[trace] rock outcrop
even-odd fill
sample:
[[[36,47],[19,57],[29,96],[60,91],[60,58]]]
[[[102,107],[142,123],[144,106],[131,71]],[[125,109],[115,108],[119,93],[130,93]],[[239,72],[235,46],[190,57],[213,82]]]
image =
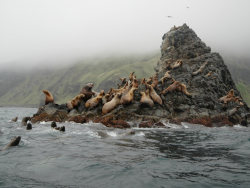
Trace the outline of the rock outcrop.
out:
[[[152,108],[140,104],[141,95],[140,92],[147,89],[145,85],[139,85],[138,89],[134,91],[134,101],[126,105],[120,105],[106,115],[102,115],[101,110],[103,105],[100,102],[99,106],[92,110],[88,110],[81,106],[81,108],[70,112],[64,105],[51,104],[41,107],[31,120],[34,122],[43,120],[50,121],[64,121],[68,120],[72,121],[85,123],[91,120],[95,122],[101,122],[107,126],[120,127],[128,128],[128,124],[124,121],[141,121],[140,127],[151,127],[158,122],[164,122],[169,120],[174,123],[185,122],[202,124],[210,127],[236,124],[240,122],[249,109],[245,102],[241,101],[241,107],[233,116],[228,116],[228,111],[240,105],[239,103],[233,101],[233,98],[227,97],[228,101],[220,103],[218,99],[227,95],[230,90],[234,89],[234,97],[242,98],[231,77],[230,73],[221,56],[217,53],[211,53],[211,48],[199,39],[194,31],[185,24],[182,26],[173,28],[162,37],[163,41],[161,47],[161,57],[155,69],[158,75],[158,85],[156,91],[163,101],[162,105],[155,103]],[[161,93],[175,81],[179,81],[180,85],[173,91]],[[162,83],[161,78],[165,76],[166,71],[170,71],[171,79],[167,79]]]

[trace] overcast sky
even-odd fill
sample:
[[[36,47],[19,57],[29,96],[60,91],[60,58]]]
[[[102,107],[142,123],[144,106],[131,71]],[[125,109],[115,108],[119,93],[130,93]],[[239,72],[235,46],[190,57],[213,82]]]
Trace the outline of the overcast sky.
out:
[[[27,63],[31,64],[40,63],[48,63],[73,62],[92,55],[123,53],[127,54],[134,53],[141,53],[160,50],[163,34],[170,30],[174,25],[179,26],[185,23],[196,32],[203,42],[212,48],[212,51],[218,51],[222,48],[230,48],[236,51],[241,51],[247,48],[247,53],[250,46],[249,41],[250,27],[249,25],[250,13],[249,9],[250,5],[250,0],[211,0],[207,1],[195,0],[113,0],[0,0],[0,66],[7,65],[11,63]],[[171,15],[173,18],[166,17]]]

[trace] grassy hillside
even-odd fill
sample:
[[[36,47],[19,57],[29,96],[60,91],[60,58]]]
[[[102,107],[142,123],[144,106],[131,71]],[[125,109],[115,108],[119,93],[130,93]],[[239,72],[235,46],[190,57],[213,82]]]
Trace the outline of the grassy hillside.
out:
[[[57,103],[65,103],[77,95],[83,86],[88,82],[94,82],[94,90],[99,91],[103,88],[106,92],[111,87],[116,87],[120,82],[119,77],[128,77],[131,72],[135,71],[138,78],[149,77],[155,73],[154,69],[153,69],[160,57],[159,53],[154,55],[131,57],[120,57],[98,58],[87,60],[65,68],[54,71],[34,71],[21,75],[23,79],[15,79],[10,83],[14,86],[6,88],[4,93],[0,97],[0,105],[39,105],[43,103],[45,98],[42,90],[46,89],[50,91]],[[2,81],[6,85],[6,77],[0,78],[0,85]],[[16,73],[14,73],[7,78],[11,78]]]

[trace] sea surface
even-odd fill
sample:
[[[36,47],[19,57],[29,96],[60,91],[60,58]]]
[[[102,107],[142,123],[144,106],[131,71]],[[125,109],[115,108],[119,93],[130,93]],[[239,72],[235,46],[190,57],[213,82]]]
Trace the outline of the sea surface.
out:
[[[79,124],[67,122],[56,125],[66,127],[66,132],[60,132],[52,129],[49,122],[42,122],[33,125],[33,130],[26,130],[25,126],[20,125],[22,118],[26,116],[31,116],[37,112],[37,108],[12,108],[0,107],[0,147],[5,147],[14,136],[21,136],[20,145],[0,151],[0,187],[12,188],[19,187],[30,188],[39,187],[54,188],[83,187],[90,188],[95,187],[114,188],[129,187],[127,188],[168,187],[176,188],[183,187],[187,188],[204,187],[250,187],[250,128],[240,126],[215,128],[208,128],[201,125],[194,125],[185,123],[178,125],[166,123],[166,127],[149,129],[138,128],[136,122],[130,122],[132,128],[125,130],[108,128],[98,123]],[[123,137],[117,136],[130,130],[134,130],[136,134]],[[103,138],[98,136],[97,131],[104,131],[111,137]],[[17,116],[18,122],[9,121]]]

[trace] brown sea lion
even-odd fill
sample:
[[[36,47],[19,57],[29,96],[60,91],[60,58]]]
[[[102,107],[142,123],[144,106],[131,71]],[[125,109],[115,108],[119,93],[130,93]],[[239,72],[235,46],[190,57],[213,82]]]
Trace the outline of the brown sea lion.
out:
[[[238,110],[238,109],[242,107],[239,106],[237,106],[231,110],[228,111],[228,116],[234,115]]]
[[[68,101],[67,104],[67,106],[70,110],[75,109],[80,105],[83,100],[84,100],[85,96],[84,94],[80,94],[78,95],[74,98],[73,99]]]
[[[143,85],[144,84],[145,86],[146,82],[145,76],[142,80],[140,85]]]
[[[122,84],[122,85],[126,83],[126,78],[122,78],[118,79],[121,80]]]
[[[21,124],[22,126],[26,126],[27,125],[27,121],[28,121],[32,118],[28,117],[24,117],[22,120]]]
[[[21,139],[21,138],[22,137],[19,136],[15,137],[11,140],[9,144],[2,149],[0,149],[0,151],[4,150],[10,147],[19,145],[19,143]]]
[[[126,104],[130,103],[133,99],[135,89],[136,90],[138,89],[136,87],[132,87],[128,92],[123,94],[120,101],[120,104]]]
[[[86,108],[93,109],[95,107],[100,103],[102,99],[105,95],[105,94],[104,90],[101,90],[97,97],[93,98],[90,99],[86,101],[85,106]]]
[[[212,75],[212,71],[208,71],[210,72],[206,75],[207,77]]]
[[[139,84],[138,80],[135,78],[134,77],[132,84],[132,85],[134,88],[138,88]]]
[[[180,82],[178,81],[173,81],[175,82],[166,89],[161,92],[162,94],[166,94],[168,92],[172,92],[176,90],[178,88],[176,87],[180,85]]]
[[[43,90],[43,94],[44,93],[46,98],[45,99],[45,105],[47,105],[49,103],[55,103],[52,95],[48,90]]]
[[[172,67],[172,69],[176,69],[177,68],[182,67],[183,61],[180,59],[178,59]]]
[[[229,98],[224,99],[223,103],[228,103],[233,100],[233,97]]]
[[[162,100],[160,96],[159,96],[151,85],[148,85],[149,90],[149,94],[153,101],[161,105],[162,105]]]
[[[151,86],[156,89],[158,89],[157,85],[158,87],[158,74],[157,73],[153,76],[152,81],[152,82]]]
[[[118,82],[117,87],[119,89],[122,87]]]
[[[162,83],[163,84],[164,84],[164,80],[167,79],[171,79],[172,78],[170,74],[168,74],[172,71],[167,71],[165,74],[160,80]]]
[[[229,98],[234,97],[234,90],[232,88],[227,94],[226,96]]]
[[[26,129],[27,130],[31,130],[32,128],[32,124],[30,123],[28,123]]]
[[[111,96],[107,93],[102,99],[102,104],[104,104],[108,102],[109,102],[109,96]]]
[[[134,75],[132,75],[136,72],[134,71],[130,74],[129,79],[132,83],[133,81],[133,79],[137,77]]]
[[[88,83],[81,89],[80,94],[84,94],[84,98],[83,99],[85,102],[93,96],[91,95],[95,95],[95,94],[92,90],[92,89],[94,85],[93,83]]]
[[[198,70],[192,73],[192,76],[198,75],[198,74],[202,73],[203,69],[204,69],[208,62],[206,61]]]
[[[153,76],[152,76],[148,78],[146,82],[147,84],[151,84],[152,82]]]
[[[148,89],[144,92],[140,92],[140,93],[142,96],[140,102],[143,104],[145,104],[152,108],[154,106],[154,102],[153,101],[150,97],[149,93],[149,89]]]
[[[191,94],[187,91],[186,86],[185,84],[180,83],[178,87],[180,87],[180,91],[186,95],[186,96],[191,97],[192,97],[192,94]]]
[[[12,122],[16,122],[18,118],[19,117],[16,117],[11,120]]]
[[[123,94],[117,93],[114,98],[110,101],[104,104],[103,108],[102,109],[102,113],[103,115],[108,113],[112,110],[117,106],[120,104],[120,100],[122,95]]]
[[[244,103],[240,102],[238,103],[242,106],[244,106]]]

